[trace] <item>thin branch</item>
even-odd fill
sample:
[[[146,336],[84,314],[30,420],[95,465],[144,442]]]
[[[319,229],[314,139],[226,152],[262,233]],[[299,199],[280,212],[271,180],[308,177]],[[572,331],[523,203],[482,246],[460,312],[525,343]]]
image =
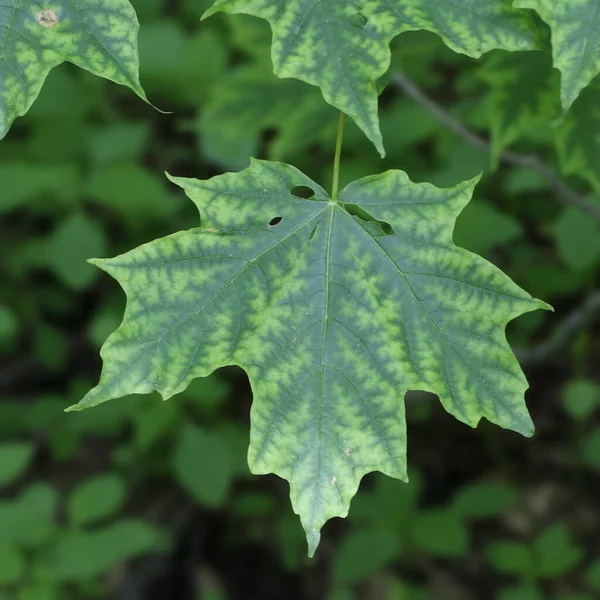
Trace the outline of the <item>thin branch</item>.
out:
[[[522,365],[530,365],[542,363],[557,353],[575,338],[576,334],[592,323],[600,312],[600,292],[595,292],[587,298],[583,304],[572,311],[559,325],[553,335],[546,341],[530,349],[516,349],[515,353]]]
[[[590,202],[561,179],[548,164],[543,161],[539,156],[506,151],[499,154],[499,159],[504,163],[526,168],[531,168],[537,171],[551,186],[554,190],[558,200],[565,205],[575,206],[586,213],[600,223],[600,207]],[[450,130],[474,146],[487,153],[491,153],[491,146],[487,140],[457,120],[441,106],[428,96],[412,81],[400,72],[396,72],[392,80],[408,96],[427,110],[433,116]]]

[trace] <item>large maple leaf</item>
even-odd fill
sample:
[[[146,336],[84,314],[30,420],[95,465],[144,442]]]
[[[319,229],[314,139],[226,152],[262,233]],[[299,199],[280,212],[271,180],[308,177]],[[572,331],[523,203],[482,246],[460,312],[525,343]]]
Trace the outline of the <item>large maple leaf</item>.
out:
[[[383,155],[383,144],[377,117],[377,97],[376,80],[386,72],[390,62],[389,42],[399,33],[414,30],[427,30],[438,34],[451,49],[475,57],[494,48],[510,50],[527,50],[536,48],[534,29],[528,12],[512,8],[512,0],[487,0],[481,3],[470,0],[437,1],[425,0],[307,0],[218,0],[205,16],[221,11],[254,15],[270,22],[273,32],[272,58],[275,72],[279,77],[294,77],[321,88],[326,101],[352,117]]]
[[[129,87],[146,100],[139,81],[137,38],[139,26],[135,12],[129,0],[5,0],[0,7],[0,139],[4,137],[15,118],[24,115],[35,101],[50,70],[63,62],[68,61],[93,73]]]
[[[322,525],[333,516],[345,516],[362,476],[376,469],[396,478],[406,478],[406,444],[404,394],[408,389],[436,392],[447,411],[474,427],[482,417],[528,436],[534,429],[523,399],[527,384],[505,338],[505,325],[515,316],[547,305],[533,298],[487,261],[452,244],[452,231],[456,217],[469,200],[476,181],[469,181],[449,190],[411,182],[404,172],[392,171],[351,183],[333,201],[320,186],[287,164],[253,161],[248,170],[203,181],[174,179],[199,207],[202,226],[152,242],[116,258],[96,263],[121,283],[128,297],[124,321],[102,348],[104,366],[100,382],[74,409],[84,409],[116,397],[157,390],[166,399],[185,389],[191,380],[226,365],[240,365],[248,374],[254,395],[251,416],[250,469],[257,474],[275,473],[290,482],[292,503],[306,531],[311,554],[317,546]],[[295,197],[300,185],[315,192],[309,200]]]

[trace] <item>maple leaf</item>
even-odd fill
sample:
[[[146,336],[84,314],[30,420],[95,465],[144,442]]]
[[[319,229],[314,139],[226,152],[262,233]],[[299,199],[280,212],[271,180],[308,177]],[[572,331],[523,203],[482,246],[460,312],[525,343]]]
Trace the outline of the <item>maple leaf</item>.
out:
[[[454,221],[472,195],[475,179],[448,190],[411,182],[403,171],[392,171],[351,183],[333,201],[320,186],[287,164],[253,161],[247,170],[202,181],[173,178],[199,207],[202,226],[154,241],[116,258],[95,262],[122,284],[128,299],[123,323],[101,349],[104,365],[99,384],[72,410],[80,410],[127,394],[157,391],[166,399],[184,390],[193,378],[206,376],[224,365],[238,365],[247,372],[254,395],[251,416],[249,466],[255,474],[275,473],[289,481],[293,508],[300,516],[312,554],[319,542],[321,525],[334,516],[345,516],[363,475],[375,470],[406,480],[406,442],[404,396],[408,389],[435,392],[448,412],[474,427],[482,417],[528,436],[534,431],[524,400],[527,383],[505,337],[505,324],[522,313],[549,306],[531,297],[488,261],[452,244]],[[308,188],[314,193],[310,200],[295,196]]]
[[[311,0],[286,0],[275,3],[265,0],[218,0],[204,17],[219,11],[248,14],[268,20],[273,30],[272,58],[275,74],[281,77],[292,77],[320,87],[326,101],[352,117],[383,156],[383,144],[377,116],[377,79],[385,73],[390,63],[389,43],[399,33],[415,30],[427,30],[438,34],[451,49],[475,57],[494,48],[510,50],[536,49],[535,28],[527,12],[514,9],[510,0],[488,0],[483,3],[475,3],[471,0],[455,0],[451,2],[431,2],[427,0]]]
[[[50,70],[62,63],[68,61],[93,73],[129,87],[146,101],[146,97],[139,81],[138,66],[137,35],[139,27],[135,11],[128,0],[6,0],[0,7],[0,140],[6,135],[14,119],[25,114],[36,99]]]

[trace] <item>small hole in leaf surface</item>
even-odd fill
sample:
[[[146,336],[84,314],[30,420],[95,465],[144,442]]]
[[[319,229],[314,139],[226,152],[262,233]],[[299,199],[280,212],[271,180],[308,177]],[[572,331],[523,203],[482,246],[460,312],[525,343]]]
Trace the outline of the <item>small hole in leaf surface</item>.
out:
[[[344,207],[347,212],[351,215],[359,218],[359,219],[368,223],[374,223],[380,226],[382,232],[386,235],[395,235],[393,227],[388,223],[384,221],[379,220],[375,218],[370,214],[359,206],[352,204],[345,204]]]
[[[282,221],[282,217],[281,216],[277,216],[270,220],[269,225],[270,226],[272,227],[277,225],[278,224]]]
[[[291,194],[296,197],[306,199],[310,199],[315,195],[315,191],[311,188],[307,186],[294,186],[291,190]]]

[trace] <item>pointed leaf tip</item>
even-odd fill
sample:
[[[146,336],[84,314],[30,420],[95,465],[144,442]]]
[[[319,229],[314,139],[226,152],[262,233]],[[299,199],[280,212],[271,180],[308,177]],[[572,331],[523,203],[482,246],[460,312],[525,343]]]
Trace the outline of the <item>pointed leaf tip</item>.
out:
[[[308,547],[308,557],[313,558],[316,551],[319,545],[321,537],[320,530],[315,528],[306,530],[306,536]]]

